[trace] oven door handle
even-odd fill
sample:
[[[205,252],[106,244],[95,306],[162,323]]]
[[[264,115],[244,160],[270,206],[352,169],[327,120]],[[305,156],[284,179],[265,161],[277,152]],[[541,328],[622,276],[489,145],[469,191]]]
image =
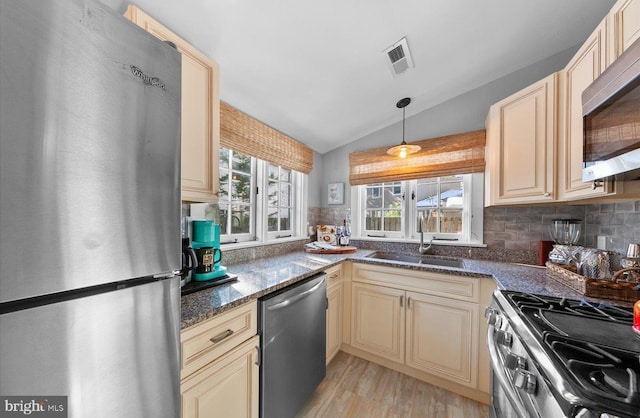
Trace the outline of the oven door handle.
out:
[[[488,328],[487,339],[487,343],[492,370],[498,381],[498,383],[504,391],[509,401],[518,414],[518,417],[525,418],[529,417],[529,416],[516,391],[510,383],[507,373],[503,366],[499,361],[501,357],[494,337],[495,331],[495,327],[489,324]]]

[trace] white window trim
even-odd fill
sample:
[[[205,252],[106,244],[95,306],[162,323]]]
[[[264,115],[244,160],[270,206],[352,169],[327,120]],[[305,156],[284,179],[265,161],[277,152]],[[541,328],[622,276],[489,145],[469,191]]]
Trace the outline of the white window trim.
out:
[[[293,198],[291,230],[285,233],[281,231],[275,232],[268,231],[267,213],[268,201],[268,162],[254,158],[252,163],[256,172],[255,183],[252,187],[252,201],[255,207],[255,220],[252,230],[250,240],[242,242],[239,238],[250,234],[229,234],[221,237],[222,242],[238,237],[237,242],[222,244],[222,251],[227,250],[245,248],[268,245],[303,240],[308,238],[307,218],[308,192],[308,175],[292,170],[292,188]],[[289,235],[290,232],[291,236],[278,237],[278,235]]]
[[[457,234],[435,234],[436,238],[433,242],[439,245],[466,246],[484,247],[483,239],[484,183],[483,172],[465,176],[463,186],[465,191],[471,191],[464,194],[463,224],[465,228],[465,234],[461,236]],[[384,231],[384,237],[367,236],[367,232],[363,230],[361,219],[365,214],[365,204],[366,200],[365,186],[351,186],[350,190],[352,214],[352,239],[389,242],[419,242],[419,233],[415,232],[413,222],[408,220],[417,219],[417,209],[414,204],[409,204],[411,200],[411,194],[416,191],[417,183],[409,180],[405,185],[405,197],[403,203],[403,209],[409,207],[404,216],[402,232],[391,234]],[[434,234],[424,233],[424,239],[427,243]],[[454,237],[460,238],[456,241],[445,240]]]

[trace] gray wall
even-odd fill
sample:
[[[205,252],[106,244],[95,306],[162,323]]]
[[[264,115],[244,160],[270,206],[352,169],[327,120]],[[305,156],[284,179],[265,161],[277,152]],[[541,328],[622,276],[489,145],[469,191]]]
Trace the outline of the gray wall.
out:
[[[310,208],[322,206],[321,195],[322,197],[321,191],[327,187],[323,187],[324,177],[324,163],[322,155],[314,151],[313,154],[313,168],[308,177],[308,207]]]
[[[485,118],[491,105],[504,98],[564,67],[577,50],[576,46],[523,69],[517,71],[406,119],[406,138],[407,142],[482,129],[484,129]],[[345,206],[350,204],[349,181],[349,153],[399,143],[402,135],[402,124],[398,123],[368,135],[322,155],[324,165],[323,190],[330,182],[345,182]],[[326,193],[321,195],[321,207],[328,207]]]

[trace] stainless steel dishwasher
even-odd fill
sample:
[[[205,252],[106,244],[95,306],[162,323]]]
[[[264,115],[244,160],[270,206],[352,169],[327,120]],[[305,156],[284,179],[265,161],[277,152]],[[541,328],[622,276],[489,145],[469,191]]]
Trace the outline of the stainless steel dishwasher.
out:
[[[284,418],[293,417],[299,410],[324,378],[326,373],[326,311],[327,307],[326,290],[326,274],[320,274],[260,299],[259,320],[261,339],[260,394],[260,417],[265,418]]]

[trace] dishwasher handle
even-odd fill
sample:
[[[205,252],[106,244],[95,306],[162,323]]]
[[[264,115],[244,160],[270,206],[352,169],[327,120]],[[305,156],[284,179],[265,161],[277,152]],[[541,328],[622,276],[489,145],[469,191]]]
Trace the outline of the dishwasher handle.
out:
[[[290,305],[308,296],[318,290],[326,280],[326,275],[316,285],[309,289],[301,293],[283,301],[273,305],[267,307],[267,310],[271,311],[280,309]]]

